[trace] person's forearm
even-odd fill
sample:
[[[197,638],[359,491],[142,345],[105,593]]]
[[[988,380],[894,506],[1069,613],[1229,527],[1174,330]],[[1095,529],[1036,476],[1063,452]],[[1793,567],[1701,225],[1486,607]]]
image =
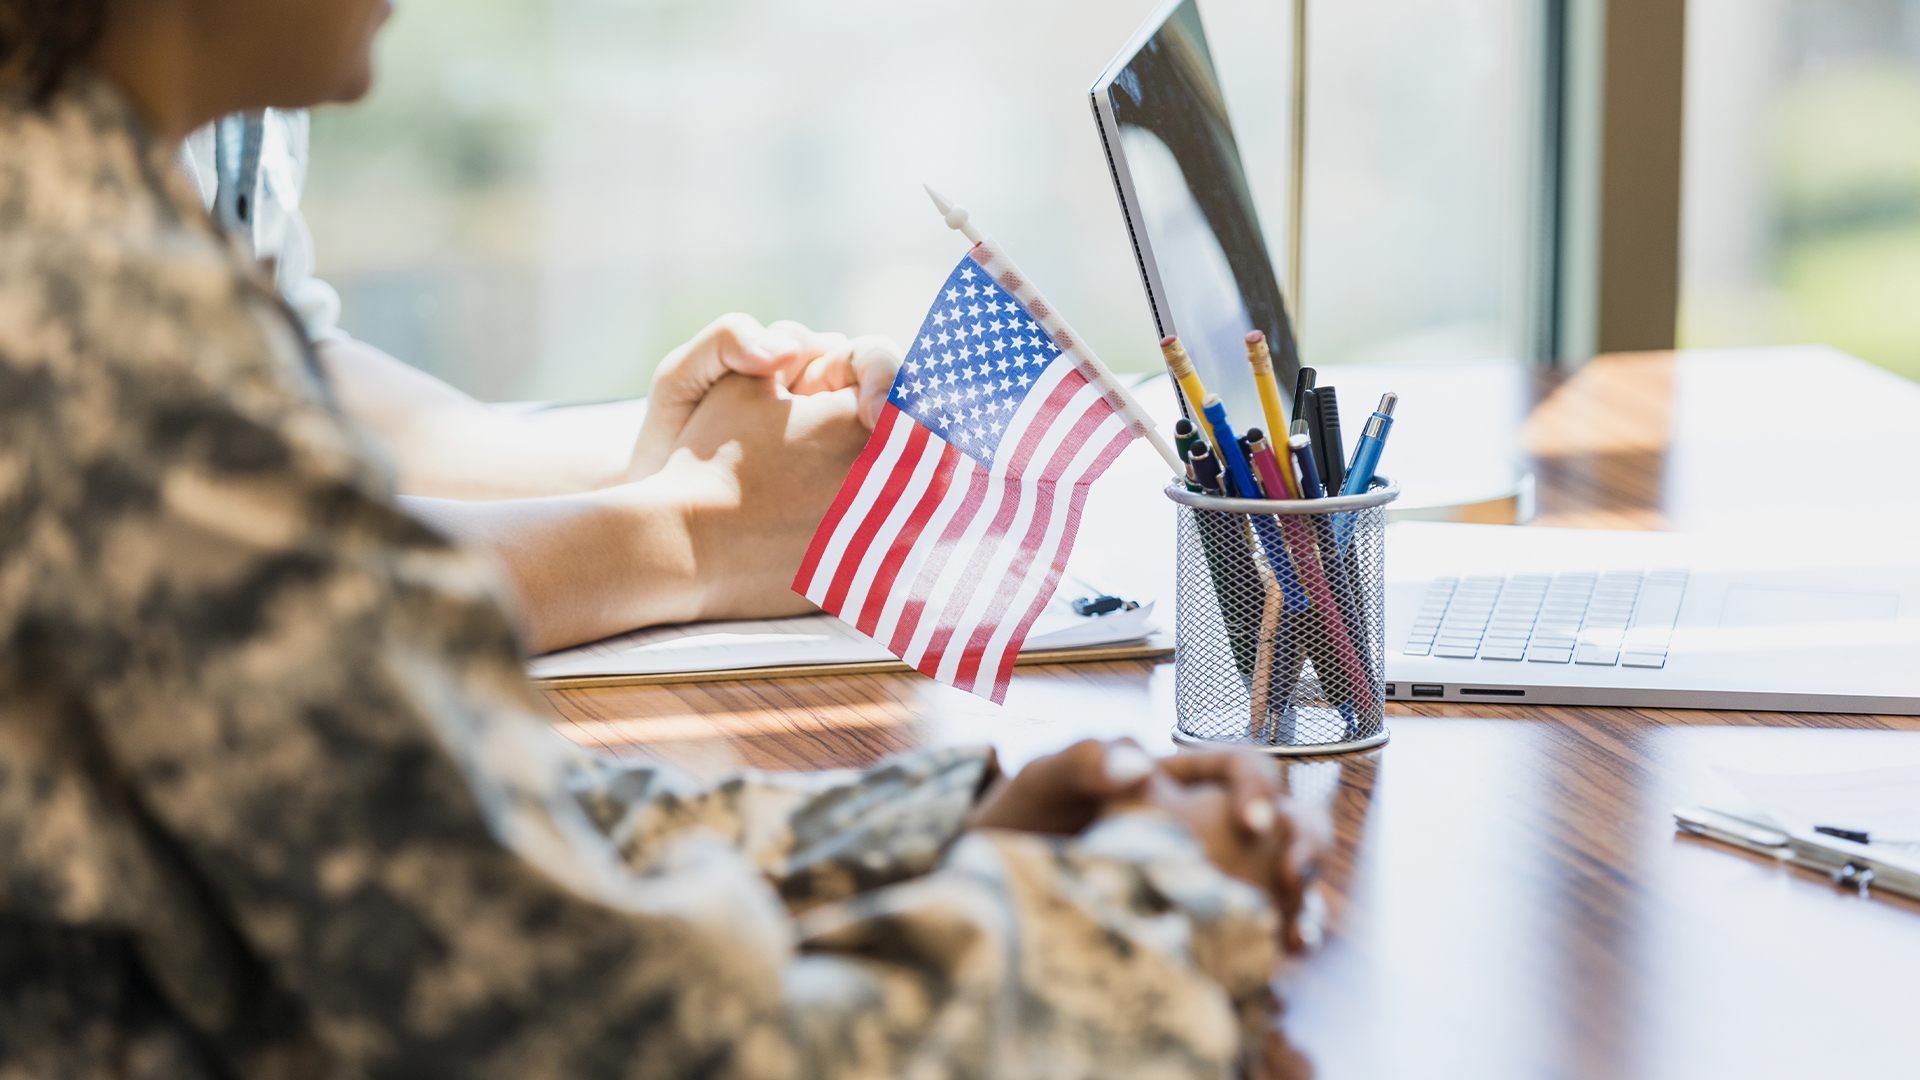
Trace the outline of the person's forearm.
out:
[[[491,554],[503,565],[514,589],[527,648],[536,655],[644,626],[698,619],[702,602],[684,503],[669,477],[657,478],[577,495],[479,502],[438,498],[402,497],[407,509],[464,545]]]
[[[501,499],[534,497],[591,491],[624,481],[639,425],[637,412],[597,408],[569,416],[519,416],[485,404],[365,343],[349,340],[322,343],[317,351],[335,395],[345,412],[393,454],[403,494],[458,499]]]

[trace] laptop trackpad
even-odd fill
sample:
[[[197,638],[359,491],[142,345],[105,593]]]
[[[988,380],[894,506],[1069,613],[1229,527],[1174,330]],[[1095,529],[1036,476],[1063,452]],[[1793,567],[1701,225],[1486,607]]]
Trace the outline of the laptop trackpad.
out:
[[[1893,620],[1897,614],[1900,594],[1776,588],[1752,586],[1733,586],[1728,589],[1719,624],[1723,628],[1752,627],[1818,623],[1848,623]]]

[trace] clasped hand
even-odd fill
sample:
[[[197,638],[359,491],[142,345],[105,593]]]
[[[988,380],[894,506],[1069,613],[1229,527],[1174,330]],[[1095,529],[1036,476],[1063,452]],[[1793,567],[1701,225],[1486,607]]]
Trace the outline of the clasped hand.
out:
[[[780,321],[764,327],[749,315],[734,313],[722,316],[662,360],[654,375],[647,411],[629,463],[627,478],[636,481],[664,468],[691,421],[717,383],[730,374],[761,378],[794,398],[836,394],[843,398],[835,405],[870,431],[876,423],[900,365],[900,349],[891,339],[875,335],[850,338],[843,334],[816,332],[795,321]]]
[[[1015,776],[998,778],[977,804],[969,825],[1059,834],[1077,834],[1105,814],[1142,810],[1160,811],[1185,826],[1220,871],[1248,883],[1267,895],[1281,916],[1281,944],[1290,952],[1303,952],[1313,932],[1301,916],[1317,859],[1331,832],[1324,817],[1281,797],[1279,769],[1270,758],[1250,752],[1180,755],[1155,761],[1129,739],[1106,743],[1087,739],[1051,756],[1037,759]]]
[[[685,520],[698,599],[694,618],[759,618],[802,613],[813,607],[790,588],[812,536],[878,420],[901,360],[898,348],[887,338],[818,333],[790,321],[764,327],[746,315],[723,316],[666,358],[656,372],[647,412],[628,467],[629,480],[644,480],[676,501]]]

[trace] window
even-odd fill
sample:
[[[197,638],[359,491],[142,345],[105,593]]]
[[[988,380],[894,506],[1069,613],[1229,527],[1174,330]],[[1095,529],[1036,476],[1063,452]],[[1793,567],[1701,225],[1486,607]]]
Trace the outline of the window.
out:
[[[1822,341],[1910,377],[1920,377],[1920,0],[1690,0],[1681,341],[1698,347]]]
[[[1116,370],[1158,370],[1153,333],[1085,98],[1087,87],[1153,6],[1151,0],[1000,0],[907,4],[881,0],[409,0],[383,36],[378,87],[366,104],[316,114],[307,203],[323,275],[343,292],[345,328],[482,397],[583,399],[643,392],[656,359],[718,313],[735,309],[837,329],[886,332],[905,344],[962,243],[939,224],[918,185],[928,181],[973,209]],[[1312,72],[1304,329],[1308,363],[1518,357],[1524,353],[1538,36],[1536,6],[1517,0],[1318,0],[1311,9]],[[1285,251],[1289,5],[1273,0],[1201,0],[1273,252]]]

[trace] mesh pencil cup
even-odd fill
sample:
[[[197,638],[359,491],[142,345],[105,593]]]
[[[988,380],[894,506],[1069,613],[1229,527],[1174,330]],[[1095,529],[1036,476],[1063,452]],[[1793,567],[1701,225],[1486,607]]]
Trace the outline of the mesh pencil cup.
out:
[[[1165,492],[1177,504],[1178,558],[1175,740],[1187,746],[1248,748],[1284,755],[1328,755],[1369,749],[1387,742],[1384,707],[1385,506],[1400,494],[1393,481],[1377,476],[1367,494],[1308,500],[1254,500],[1205,496],[1171,484]]]

